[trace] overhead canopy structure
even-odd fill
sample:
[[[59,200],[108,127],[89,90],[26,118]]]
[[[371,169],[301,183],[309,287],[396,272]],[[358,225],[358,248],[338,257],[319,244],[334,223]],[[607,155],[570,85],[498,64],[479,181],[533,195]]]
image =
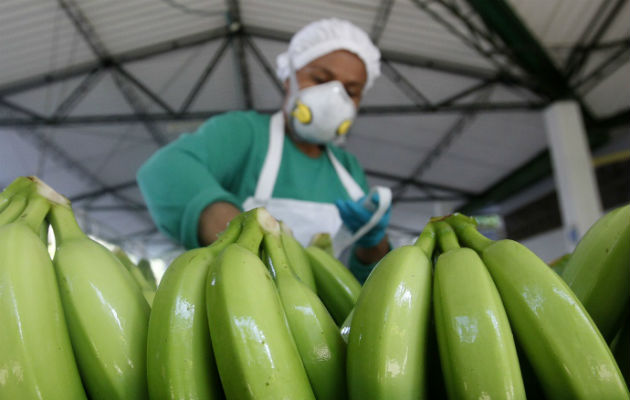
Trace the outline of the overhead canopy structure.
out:
[[[392,186],[395,198],[392,226],[413,231],[421,228],[428,216],[455,207],[468,212],[499,204],[551,174],[541,110],[556,99],[573,99],[580,103],[592,146],[599,146],[620,130],[628,134],[630,115],[630,0],[508,0],[330,0],[326,1],[236,0],[37,1],[5,0],[0,5],[0,187],[19,175],[36,174],[72,199],[77,208],[85,211],[105,235],[120,241],[132,238],[154,244],[162,240],[151,222],[135,182],[135,171],[156,150],[184,132],[191,132],[206,118],[228,110],[251,109],[272,113],[281,105],[283,90],[274,73],[275,57],[285,49],[292,34],[311,20],[333,16],[347,19],[365,29],[383,51],[382,76],[366,95],[346,146],[364,165],[371,183]]]

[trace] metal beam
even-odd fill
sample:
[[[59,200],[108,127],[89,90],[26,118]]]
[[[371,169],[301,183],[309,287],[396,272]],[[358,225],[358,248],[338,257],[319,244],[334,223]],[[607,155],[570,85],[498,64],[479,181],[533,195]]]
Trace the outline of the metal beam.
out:
[[[240,83],[244,101],[244,105],[246,109],[250,109],[254,107],[253,100],[253,95],[251,86],[249,69],[246,58],[244,40],[241,32],[234,37],[232,41],[232,45],[235,52],[236,61],[239,73]]]
[[[31,118],[32,120],[39,121],[43,121],[47,118],[27,108],[3,98],[0,98],[0,104],[6,108],[24,115]]]
[[[589,92],[601,82],[605,78],[613,73],[627,62],[630,51],[630,47],[622,46],[612,53],[590,72],[578,81],[574,83],[574,89],[577,90],[584,95]]]
[[[387,24],[392,7],[393,9],[394,0],[381,0],[371,29],[370,36],[374,44],[378,44]]]
[[[134,114],[115,114],[70,116],[63,119],[50,118],[41,120],[12,117],[6,118],[0,118],[0,127],[68,126],[73,125],[141,123],[168,122],[194,120],[203,120],[232,110],[209,110],[207,111],[191,111],[180,114],[156,113]],[[514,102],[486,103],[477,103],[452,104],[437,108],[433,105],[421,106],[410,105],[392,106],[366,106],[359,109],[359,115],[397,115],[414,114],[418,115],[427,114],[474,112],[501,112],[512,111],[535,112],[545,107],[548,103],[538,102]],[[271,114],[277,111],[276,109],[256,109],[257,112]]]
[[[83,193],[70,197],[70,202],[78,202],[91,199],[102,196],[107,194],[111,194],[137,186],[136,180],[133,180],[125,182],[119,184],[107,186],[97,190]]]
[[[240,6],[238,0],[224,0],[228,9],[228,27],[233,38],[232,45],[239,74],[241,89],[246,109],[250,109],[253,108],[253,99],[249,70],[246,58],[244,38],[243,37],[244,33],[242,27],[240,11]]]
[[[137,78],[123,67],[118,64],[114,69],[115,72],[121,75],[131,83],[165,111],[170,114],[174,114],[175,110]]]
[[[578,47],[586,41],[588,42],[584,45],[587,49],[595,47],[612,23],[619,15],[619,12],[627,0],[616,0],[614,4],[610,1],[606,1],[602,2],[600,8],[586,28],[578,42]],[[577,47],[571,51],[566,63],[565,73],[569,81],[573,77],[586,65],[591,54],[592,50],[579,51]],[[589,40],[590,32],[597,27]],[[612,6],[606,13],[606,8],[612,4]],[[598,25],[601,16],[603,18],[598,27]]]
[[[94,54],[100,61],[103,65],[112,65],[114,69],[112,76],[116,85],[136,115],[142,115],[147,113],[147,110],[140,98],[130,85],[128,79],[130,74],[126,74],[122,67],[113,60],[109,52],[91,24],[78,5],[74,0],[57,0],[60,6]],[[167,143],[166,137],[157,126],[149,121],[142,121],[145,127],[157,145],[161,146]]]
[[[424,172],[428,170],[433,163],[446,151],[456,137],[462,134],[465,128],[473,121],[476,116],[476,111],[468,111],[458,118],[442,137],[439,141],[418,164],[408,176],[408,178],[399,183],[392,189],[393,195],[392,204],[395,204],[404,193],[410,182],[421,177]],[[476,100],[481,100],[485,101],[490,95],[491,91],[488,89],[481,93]]]
[[[496,71],[454,63],[418,56],[400,52],[381,50],[381,57],[391,62],[429,69],[478,79],[486,79],[491,78],[496,75]],[[274,41],[285,42],[289,42],[292,36],[292,33],[261,27],[248,25],[243,27],[243,31],[251,36]]]
[[[95,68],[87,74],[87,75],[79,85],[61,102],[52,114],[52,118],[62,119],[72,112],[72,111],[78,104],[96,85],[100,80],[103,75],[103,69],[99,68]]]
[[[49,153],[53,159],[66,167],[66,169],[76,174],[81,178],[95,184],[102,188],[98,190],[108,190],[109,188],[98,176],[83,165],[72,158],[68,152],[56,143],[44,133],[34,129],[26,128],[19,129],[21,137],[33,142],[36,147],[39,147]],[[117,193],[113,192],[112,195],[129,205],[139,207],[145,206]],[[12,114],[14,111],[7,111],[4,113]]]
[[[131,62],[143,60],[170,52],[204,45],[227,35],[227,29],[224,27],[214,29],[166,41],[111,55],[111,60],[120,65]],[[50,84],[63,81],[84,75],[97,68],[112,68],[111,64],[105,65],[99,60],[91,62],[83,63],[58,70],[45,73],[0,86],[0,97],[10,95],[44,86]]]
[[[488,79],[475,84],[467,88],[444,99],[435,105],[436,108],[445,107],[450,105],[467,96],[484,89],[496,83],[496,79]]]
[[[478,32],[477,30],[469,31],[469,33],[463,32],[458,29],[449,21],[437,12],[431,8],[431,2],[423,0],[412,0],[412,2],[433,19],[440,24],[450,33],[461,40],[466,45],[474,50],[479,54],[485,58],[492,64],[504,75],[510,75],[508,68],[510,66],[504,64],[495,58],[495,56],[498,52],[498,50],[490,50],[485,48],[479,40]],[[471,29],[471,25],[466,20],[466,18],[455,15],[454,16],[458,19],[468,28]],[[493,44],[493,42],[488,43]]]
[[[529,73],[538,83],[538,92],[543,93],[552,100],[564,97],[572,97],[572,93],[564,76],[557,68],[542,46],[505,0],[467,0],[471,7],[475,10],[489,30],[497,34],[510,50],[522,69]]]
[[[430,100],[419,91],[412,83],[390,64],[386,59],[381,62],[381,70],[386,77],[393,83],[416,105],[429,105],[431,104]]]
[[[284,89],[283,84],[277,77],[273,68],[262,52],[250,37],[246,35],[242,36],[244,37],[246,43],[252,51],[253,54],[263,68],[265,72],[276,88],[281,96],[284,96]]]
[[[193,86],[191,90],[182,104],[179,110],[180,114],[186,112],[190,106],[194,101],[201,90],[205,84],[207,80],[218,64],[226,50],[230,42],[230,38],[226,38],[222,43],[215,53],[206,67],[198,79]]]
[[[431,195],[429,196],[415,196],[401,197],[397,199],[397,203],[419,203],[424,202],[445,201],[461,201],[466,199],[460,196],[449,196]]]

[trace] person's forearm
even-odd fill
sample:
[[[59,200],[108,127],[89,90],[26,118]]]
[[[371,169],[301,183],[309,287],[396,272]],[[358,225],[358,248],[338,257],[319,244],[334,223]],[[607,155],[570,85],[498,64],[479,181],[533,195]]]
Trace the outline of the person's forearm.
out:
[[[216,240],[219,233],[221,233],[232,219],[241,212],[237,207],[230,203],[226,202],[216,202],[207,206],[201,213],[198,225],[198,233],[199,243],[203,246],[207,246]]]
[[[378,261],[382,258],[388,253],[390,249],[388,239],[386,234],[383,239],[376,245],[372,247],[365,248],[357,246],[355,249],[355,255],[360,262],[366,264],[370,264],[374,263]]]

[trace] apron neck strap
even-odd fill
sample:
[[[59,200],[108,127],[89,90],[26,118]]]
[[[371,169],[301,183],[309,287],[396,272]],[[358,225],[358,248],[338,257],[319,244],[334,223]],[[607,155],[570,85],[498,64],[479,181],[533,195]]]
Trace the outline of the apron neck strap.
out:
[[[269,145],[266,157],[263,164],[256,188],[254,197],[259,200],[267,200],[271,198],[277,177],[282,157],[284,138],[284,117],[281,110],[271,116],[269,131]],[[361,188],[342,164],[337,159],[327,145],[326,150],[327,155],[333,166],[342,184],[351,198],[356,201],[365,194]]]
[[[326,147],[327,154],[342,184],[346,190],[351,199],[355,201],[366,195],[362,189],[346,169],[337,159],[334,155],[329,146]]]
[[[283,144],[284,138],[284,123],[282,110],[271,116],[269,132],[269,145],[267,153],[258,181],[254,197],[261,200],[266,200],[270,199],[274,188],[280,165],[282,157]]]

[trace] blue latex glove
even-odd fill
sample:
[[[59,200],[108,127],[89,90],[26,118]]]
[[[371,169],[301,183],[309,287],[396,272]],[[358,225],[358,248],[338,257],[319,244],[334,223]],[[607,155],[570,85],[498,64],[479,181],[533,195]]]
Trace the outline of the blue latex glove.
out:
[[[359,229],[366,224],[375,212],[367,208],[363,205],[366,200],[366,195],[356,202],[352,200],[337,200],[335,204],[339,211],[340,216],[343,222],[350,231],[354,233]],[[389,222],[391,211],[391,205],[379,222],[369,231],[356,242],[360,247],[372,247],[378,244],[384,237],[386,228]],[[379,200],[379,195],[375,192],[367,202],[371,202],[374,205],[373,210],[377,208]]]

